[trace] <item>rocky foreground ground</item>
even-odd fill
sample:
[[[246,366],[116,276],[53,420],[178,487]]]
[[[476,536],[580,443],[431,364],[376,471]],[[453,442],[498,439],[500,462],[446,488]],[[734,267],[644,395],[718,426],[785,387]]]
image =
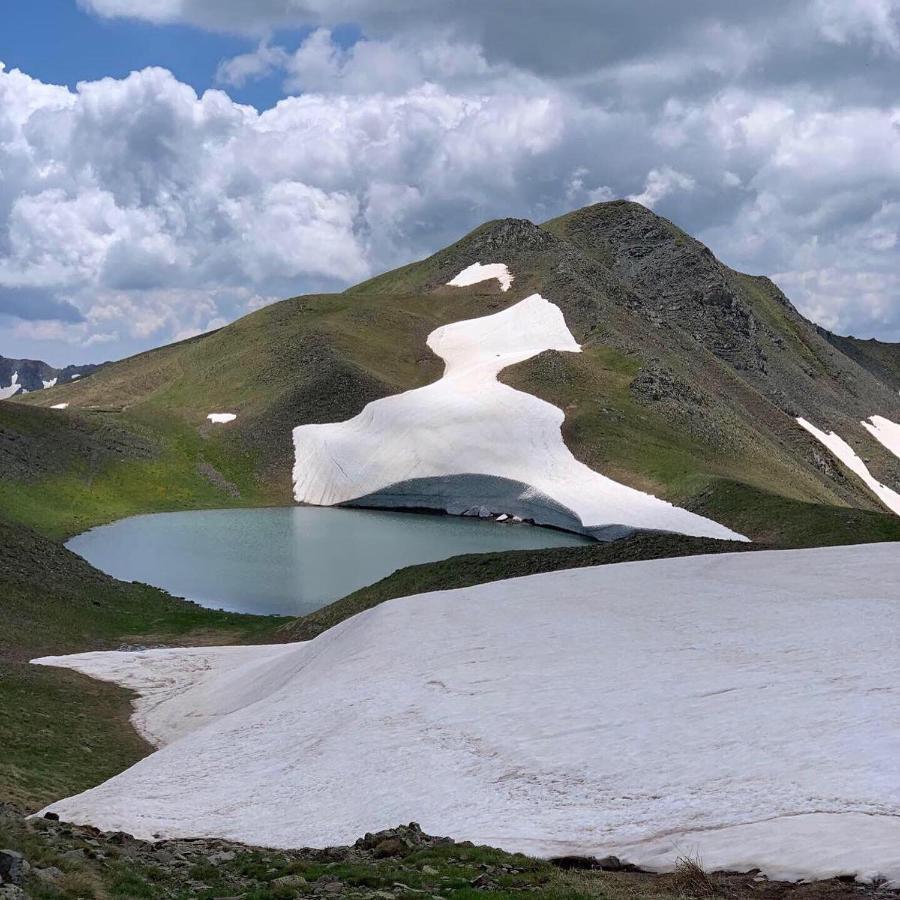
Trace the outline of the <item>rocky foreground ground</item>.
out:
[[[884,882],[860,883],[852,875],[813,883],[770,882],[755,871],[744,873],[706,873],[698,860],[682,860],[676,872],[660,875],[641,871],[618,858],[564,857],[546,862],[449,838],[426,835],[415,823],[363,836],[351,846],[318,849],[272,850],[208,839],[143,842],[121,832],[109,833],[48,818],[26,819],[20,809],[0,803],[0,899],[45,898],[193,898],[225,900],[312,897],[381,900],[424,898],[454,900],[518,898],[527,895],[548,900],[674,898],[741,900],[846,900],[852,897],[895,900],[900,893]]]

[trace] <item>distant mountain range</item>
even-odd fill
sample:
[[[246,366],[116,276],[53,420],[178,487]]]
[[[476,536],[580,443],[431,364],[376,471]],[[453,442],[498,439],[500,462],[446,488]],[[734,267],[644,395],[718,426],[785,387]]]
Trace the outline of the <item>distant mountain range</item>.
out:
[[[70,382],[94,372],[104,364],[71,365],[63,368],[56,368],[43,361],[27,359],[14,359],[0,356],[0,399],[7,399],[12,396],[39,391],[56,385]]]

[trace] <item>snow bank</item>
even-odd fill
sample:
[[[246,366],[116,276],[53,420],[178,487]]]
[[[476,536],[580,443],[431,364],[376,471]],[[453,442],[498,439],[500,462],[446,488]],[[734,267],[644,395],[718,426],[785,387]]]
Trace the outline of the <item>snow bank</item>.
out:
[[[695,557],[566,571],[394,600],[366,611],[305,644],[90,654],[40,660],[117,682],[140,692],[135,722],[162,749],[98,788],[49,806],[65,819],[142,836],[218,836],[269,846],[321,846],[352,841],[360,834],[414,819],[429,831],[536,854],[615,853],[644,866],[671,867],[677,856],[699,853],[708,867],[761,868],[772,876],[792,878],[881,873],[900,881],[900,717],[898,713],[900,606],[900,545],[878,545]]]
[[[48,381],[42,380],[42,384],[44,389],[49,389],[57,384],[58,378],[54,378]]]
[[[900,459],[900,424],[895,423],[881,416],[870,416],[870,420],[861,423],[882,445]]]
[[[207,418],[210,422],[223,424],[228,423],[236,419],[236,414],[230,413],[211,413],[207,415]]]
[[[18,372],[13,372],[10,385],[5,387],[0,387],[0,401],[5,400],[10,398],[20,391],[22,387],[18,382]]]
[[[293,474],[295,500],[324,506],[351,501],[412,480],[467,475],[496,477],[523,484],[527,490],[567,509],[588,531],[613,526],[661,530],[725,539],[746,539],[717,523],[609,479],[576,460],[562,440],[563,411],[543,400],[497,382],[500,371],[546,350],[580,352],[558,306],[535,294],[496,314],[439,327],[428,336],[427,345],[446,362],[443,377],[431,385],[369,403],[358,416],[343,423],[305,425],[294,429],[295,463]]]
[[[497,263],[483,265],[477,262],[464,269],[447,284],[451,286],[464,287],[488,280],[497,279],[503,292],[507,291],[511,286],[513,278],[505,264]]]
[[[68,402],[64,402],[55,404],[50,407],[51,409],[62,410],[68,408],[69,404]]]
[[[797,422],[820,441],[836,458],[861,479],[886,507],[900,516],[900,494],[877,480],[870,472],[864,461],[857,454],[847,442],[834,432],[826,433],[820,430],[802,418],[797,418]],[[877,419],[882,417],[873,417],[873,421]]]

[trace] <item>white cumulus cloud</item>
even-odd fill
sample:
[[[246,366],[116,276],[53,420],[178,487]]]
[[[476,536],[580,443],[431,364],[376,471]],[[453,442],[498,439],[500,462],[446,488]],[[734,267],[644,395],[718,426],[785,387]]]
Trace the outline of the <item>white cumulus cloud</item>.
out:
[[[0,70],[0,335],[41,331],[80,344],[102,335],[106,347],[149,345],[207,328],[285,295],[338,288],[438,249],[488,218],[522,215],[539,221],[588,203],[626,195],[647,204],[705,240],[726,261],[747,271],[773,273],[806,313],[840,331],[900,339],[898,208],[900,204],[900,56],[895,49],[900,1],[764,0],[752,5],[679,5],[652,0],[644,17],[616,0],[518,4],[513,10],[475,2],[398,4],[377,0],[80,0],[92,13],[253,33],[257,48],[221,63],[216,78],[222,89],[199,94],[159,67],[67,88],[44,84],[23,72]],[[269,110],[235,103],[226,90],[277,73],[286,96]],[[334,26],[356,22],[364,34],[350,45],[336,40]],[[308,29],[293,47],[272,29],[286,24]]]

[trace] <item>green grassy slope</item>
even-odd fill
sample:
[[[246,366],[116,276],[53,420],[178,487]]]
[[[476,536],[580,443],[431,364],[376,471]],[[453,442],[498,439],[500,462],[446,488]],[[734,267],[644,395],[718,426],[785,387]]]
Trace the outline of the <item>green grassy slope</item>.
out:
[[[0,450],[4,466],[0,478],[0,517],[34,528],[47,535],[64,538],[92,526],[138,512],[231,505],[255,505],[271,499],[263,486],[257,481],[251,453],[219,441],[168,416],[133,416],[94,410],[50,410],[7,401],[0,404]]]
[[[56,542],[26,528],[0,521],[0,770],[0,799],[35,807],[56,798],[82,790],[118,773],[150,750],[128,724],[129,692],[67,671],[28,665],[33,657],[97,649],[114,649],[122,645],[185,645],[269,640],[283,618],[244,616],[203,609],[148,586],[122,583],[101,573]]]

